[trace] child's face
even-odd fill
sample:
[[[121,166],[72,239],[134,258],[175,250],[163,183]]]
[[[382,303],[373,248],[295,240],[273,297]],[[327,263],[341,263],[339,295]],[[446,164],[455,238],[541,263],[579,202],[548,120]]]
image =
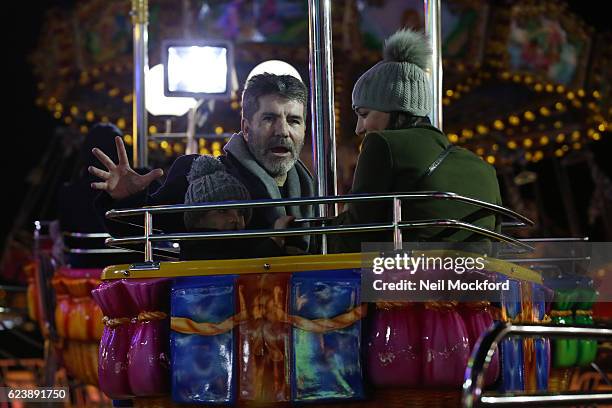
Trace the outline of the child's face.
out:
[[[198,221],[198,227],[202,228],[218,230],[241,230],[245,228],[245,222],[243,212],[237,209],[227,209],[225,210],[222,209],[218,210],[211,210],[204,212]]]

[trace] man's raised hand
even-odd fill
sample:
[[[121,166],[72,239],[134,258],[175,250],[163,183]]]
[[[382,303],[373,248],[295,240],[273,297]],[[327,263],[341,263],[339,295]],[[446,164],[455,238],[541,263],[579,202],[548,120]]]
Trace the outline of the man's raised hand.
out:
[[[118,136],[115,139],[116,147],[119,160],[116,165],[104,152],[97,148],[95,148],[91,151],[106,168],[106,171],[92,166],[88,168],[89,173],[101,179],[101,182],[95,182],[91,184],[92,189],[101,190],[107,192],[112,198],[117,200],[126,198],[144,190],[155,180],[159,178],[163,175],[163,170],[159,169],[155,169],[144,175],[140,175],[130,167],[125,147],[122,138]]]

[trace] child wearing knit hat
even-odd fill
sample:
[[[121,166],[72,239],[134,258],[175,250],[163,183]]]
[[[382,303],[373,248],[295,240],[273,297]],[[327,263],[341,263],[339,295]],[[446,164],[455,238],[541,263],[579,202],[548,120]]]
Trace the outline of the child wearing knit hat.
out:
[[[237,178],[230,174],[219,160],[212,156],[203,155],[194,160],[187,177],[189,185],[185,195],[185,204],[194,204],[211,202],[238,201],[250,200],[250,195],[246,187]],[[196,241],[186,241],[181,243],[181,259],[229,259],[254,257],[277,256],[283,255],[284,240],[278,237],[259,239],[219,239]],[[213,209],[211,210],[184,212],[185,227],[190,231],[210,232],[219,231],[244,230],[248,224],[252,213],[251,209]],[[293,219],[290,215],[279,218],[274,225],[274,229],[285,229]]]
[[[250,200],[250,194],[244,185],[227,171],[221,162],[212,156],[201,156],[193,161],[188,177],[189,185],[185,195],[185,204],[193,204],[210,202],[237,201]],[[250,209],[228,209],[226,210],[210,210],[199,212],[185,212],[184,217],[185,225],[188,230],[213,229],[218,230],[240,230],[244,229],[250,217]]]

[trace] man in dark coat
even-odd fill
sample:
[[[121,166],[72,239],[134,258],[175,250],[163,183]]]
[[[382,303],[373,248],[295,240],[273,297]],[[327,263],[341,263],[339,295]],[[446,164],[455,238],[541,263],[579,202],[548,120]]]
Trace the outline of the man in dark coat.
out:
[[[242,98],[243,107],[240,133],[233,135],[224,148],[224,156],[220,158],[230,173],[246,186],[252,199],[293,198],[313,196],[312,176],[298,158],[304,143],[307,96],[306,86],[299,80],[289,75],[266,74],[254,75],[247,83]],[[92,184],[93,188],[103,191],[96,203],[101,212],[114,208],[126,208],[156,205],[182,204],[188,187],[187,177],[193,161],[199,155],[187,155],[179,157],[171,167],[164,183],[157,191],[151,191],[150,184],[164,174],[160,168],[139,176],[129,166],[122,140],[117,137],[118,164],[114,162],[98,149],[93,149],[93,154],[105,165],[106,171],[91,166],[89,172],[103,180]],[[287,215],[302,218],[313,217],[312,205],[299,206],[255,208],[248,228],[271,228],[277,218]],[[185,231],[182,213],[155,216],[153,227],[168,231]],[[287,240],[286,245],[308,252],[310,245],[310,237],[299,237]],[[125,234],[128,230],[106,222],[111,233]]]

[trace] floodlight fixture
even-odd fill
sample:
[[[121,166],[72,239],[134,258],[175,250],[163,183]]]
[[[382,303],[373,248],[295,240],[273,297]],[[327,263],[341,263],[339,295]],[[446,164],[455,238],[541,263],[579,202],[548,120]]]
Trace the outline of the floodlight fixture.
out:
[[[196,106],[197,100],[193,98],[179,97],[168,97],[164,95],[164,70],[162,64],[158,64],[145,72],[145,105],[148,112],[155,116],[166,115],[179,116],[183,115]]]
[[[231,95],[231,75],[233,68],[233,48],[231,43],[226,41],[202,41],[180,40],[168,40],[163,43],[162,57],[164,68],[164,92],[166,96],[173,96],[192,97],[198,99],[229,99]]]

